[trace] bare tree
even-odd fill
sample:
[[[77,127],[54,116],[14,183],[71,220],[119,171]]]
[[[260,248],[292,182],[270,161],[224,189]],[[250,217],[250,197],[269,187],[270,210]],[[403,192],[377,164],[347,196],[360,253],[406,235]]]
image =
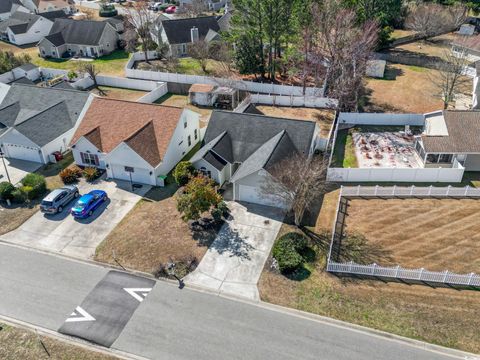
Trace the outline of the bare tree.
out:
[[[357,25],[355,11],[344,9],[337,0],[326,0],[321,4],[313,4],[312,12],[313,16],[313,42],[310,48],[310,61],[318,67],[315,73],[317,84],[321,81],[325,83],[327,96],[338,99],[340,109],[344,111],[358,111],[358,100],[363,88],[363,79],[367,66],[367,62],[372,55],[378,41],[378,24],[374,21],[366,21],[361,25]],[[324,68],[324,74],[320,70],[320,64]]]
[[[152,12],[148,8],[148,0],[138,0],[131,6],[127,8],[126,7],[125,18],[126,31],[133,31],[145,55],[145,62],[148,62],[148,50],[152,50],[156,49],[157,45],[152,38],[152,33],[154,30],[154,22],[155,18]]]
[[[461,88],[469,83],[469,79],[465,75],[465,70],[469,64],[467,50],[463,47],[457,45],[455,51],[451,50],[446,50],[443,56],[444,62],[439,67],[439,69],[432,73],[429,77],[432,82],[438,90],[444,105],[444,109],[447,109],[450,102],[454,100],[455,95],[460,92]]]
[[[184,5],[184,10],[183,14],[187,17],[198,17],[206,13],[208,10],[205,0],[192,0],[191,3],[187,4]]]
[[[328,165],[324,158],[316,155],[310,158],[300,154],[295,154],[286,158],[270,168],[266,169],[268,173],[265,177],[260,187],[261,196],[272,199],[290,207],[294,215],[294,222],[296,226],[300,226],[305,212],[314,201],[321,195],[326,192],[327,187],[326,174]]]
[[[467,15],[467,7],[458,4],[447,6],[435,3],[422,3],[411,5],[408,12],[408,15],[405,21],[405,27],[408,29],[413,30],[421,34],[425,37],[429,37],[444,32],[453,31],[465,22]]]
[[[207,73],[207,66],[209,58],[210,52],[209,44],[204,40],[198,40],[189,44],[188,45],[188,52],[190,56],[198,62],[204,73]]]
[[[81,70],[86,73],[87,73],[89,77],[93,82],[93,86],[98,92],[100,96],[105,96],[106,94],[103,90],[99,88],[97,81],[97,77],[99,73],[100,72],[96,69],[94,64],[88,63],[86,63],[81,66]]]

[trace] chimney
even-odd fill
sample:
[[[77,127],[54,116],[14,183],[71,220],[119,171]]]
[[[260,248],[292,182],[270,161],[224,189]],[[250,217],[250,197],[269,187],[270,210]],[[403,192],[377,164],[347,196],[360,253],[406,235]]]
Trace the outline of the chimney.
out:
[[[199,32],[197,27],[192,27],[190,31],[191,33],[191,41],[192,43],[198,41],[199,39]]]

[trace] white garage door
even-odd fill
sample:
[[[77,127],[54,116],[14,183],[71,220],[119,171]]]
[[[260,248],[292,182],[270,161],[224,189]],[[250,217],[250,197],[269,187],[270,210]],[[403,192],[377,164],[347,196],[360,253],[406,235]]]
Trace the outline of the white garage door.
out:
[[[272,197],[267,197],[261,194],[257,188],[249,186],[243,185],[239,185],[239,193],[237,196],[239,201],[249,202],[252,203],[270,206],[284,208],[285,206],[282,201],[277,200]]]
[[[149,173],[151,170],[140,168],[125,167],[124,165],[110,164],[112,171],[113,178],[117,179],[130,181],[130,173],[131,175],[132,182],[146,184],[151,184],[151,177]]]
[[[30,161],[43,163],[40,152],[40,148],[30,147],[7,143],[4,144],[6,151],[7,157],[17,159],[26,160]]]

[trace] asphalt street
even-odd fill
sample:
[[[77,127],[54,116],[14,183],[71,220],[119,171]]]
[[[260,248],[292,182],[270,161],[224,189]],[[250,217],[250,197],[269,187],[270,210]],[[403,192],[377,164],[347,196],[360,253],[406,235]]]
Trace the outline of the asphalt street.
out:
[[[225,298],[187,288],[181,290],[169,283],[158,281],[153,287],[147,282],[132,280],[132,276],[115,276],[112,287],[100,293],[99,301],[118,303],[125,299],[134,300],[132,292],[125,294],[117,289],[125,287],[137,288],[133,293],[141,299],[135,309],[127,307],[133,314],[123,328],[124,317],[120,334],[110,347],[126,352],[153,359],[334,359],[338,360],[349,359],[388,359],[392,360],[403,359],[421,360],[463,358],[423,349],[404,342],[325,322],[308,319],[257,305]],[[82,302],[103,287],[102,280],[109,280],[109,269],[103,267],[6,245],[0,243],[0,314],[52,330],[57,331],[68,318],[109,317],[109,306],[92,315],[77,308],[90,305]],[[153,288],[150,292],[144,288]]]

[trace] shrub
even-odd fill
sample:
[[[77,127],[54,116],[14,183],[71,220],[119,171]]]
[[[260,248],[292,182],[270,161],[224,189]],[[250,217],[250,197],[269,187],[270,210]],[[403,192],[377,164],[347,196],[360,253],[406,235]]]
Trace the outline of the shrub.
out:
[[[13,195],[12,194],[15,189],[15,187],[9,182],[5,181],[0,183],[0,199],[3,200],[11,200],[13,199]]]
[[[83,171],[83,175],[87,181],[94,181],[99,175],[97,168],[93,167],[86,167]]]
[[[21,182],[24,187],[29,187],[28,198],[29,199],[31,200],[36,198],[43,194],[46,190],[46,182],[44,176],[37,174],[33,173],[29,173],[31,174],[28,174],[23,178]]]
[[[188,161],[182,161],[178,163],[173,172],[173,176],[176,182],[179,186],[183,186],[187,184],[191,175],[193,175],[195,171],[195,169],[192,164]]]
[[[21,192],[24,194],[25,198],[29,200],[33,200],[35,198],[37,194],[35,192],[33,187],[25,185],[20,187]]]
[[[82,174],[82,170],[80,168],[76,167],[69,167],[71,168],[66,168],[61,171],[59,175],[61,179],[64,184],[71,184],[77,182],[78,178],[80,178]]]
[[[224,217],[227,217],[229,215],[230,211],[227,205],[224,201],[222,201],[217,205],[217,209],[219,209]]]
[[[301,234],[292,232],[282,236],[278,239],[274,245],[272,253],[273,256],[277,261],[281,272],[291,272],[295,270],[300,267],[304,263],[304,259],[299,252],[305,249],[307,245],[307,239]]]
[[[21,188],[16,188],[12,193],[13,201],[16,203],[23,203],[26,201],[27,197],[26,195]]]
[[[217,222],[221,221],[223,213],[218,207],[217,208],[213,208],[211,211],[211,215],[213,219]]]

